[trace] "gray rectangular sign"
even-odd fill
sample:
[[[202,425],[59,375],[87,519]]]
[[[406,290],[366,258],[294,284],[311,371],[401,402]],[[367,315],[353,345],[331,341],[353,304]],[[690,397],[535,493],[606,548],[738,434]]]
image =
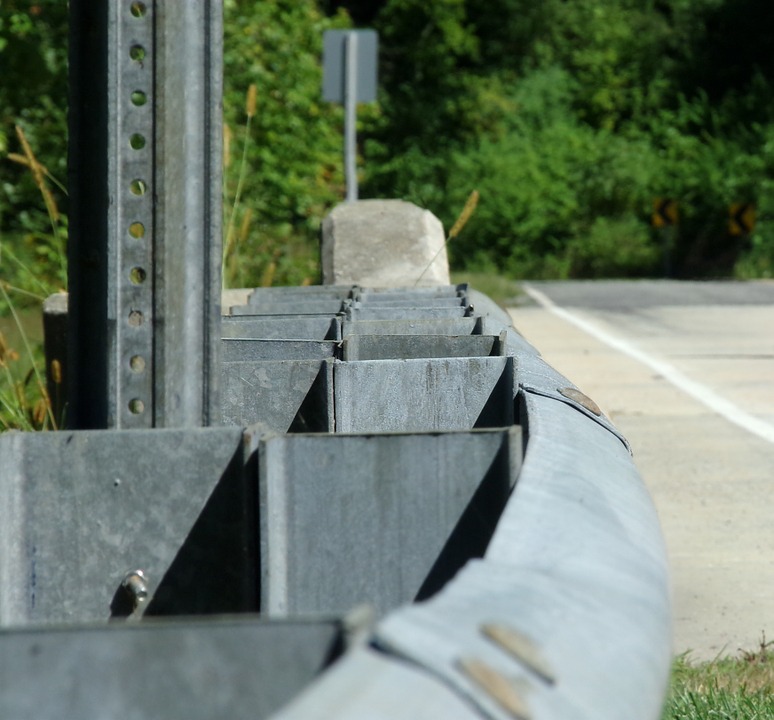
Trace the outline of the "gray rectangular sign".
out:
[[[344,102],[345,90],[346,36],[351,34],[357,36],[356,71],[356,102],[372,102],[376,100],[377,75],[378,36],[375,30],[327,30],[324,34],[323,61],[323,99],[332,102]]]

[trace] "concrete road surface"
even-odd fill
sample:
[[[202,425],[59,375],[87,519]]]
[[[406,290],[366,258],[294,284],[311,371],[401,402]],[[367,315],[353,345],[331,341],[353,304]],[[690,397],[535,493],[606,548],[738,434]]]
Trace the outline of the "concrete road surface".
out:
[[[763,634],[774,641],[774,283],[766,282],[604,281],[524,284],[528,295],[523,305],[510,311],[517,329],[540,350],[546,360],[593,398],[632,443],[635,462],[652,494],[661,520],[671,562],[675,621],[675,653],[689,652],[692,660],[706,660],[757,648]]]

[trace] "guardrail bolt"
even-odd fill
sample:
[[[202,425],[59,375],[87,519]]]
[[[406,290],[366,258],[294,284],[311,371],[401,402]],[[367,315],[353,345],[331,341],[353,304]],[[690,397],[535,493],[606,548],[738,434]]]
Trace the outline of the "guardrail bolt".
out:
[[[147,579],[143,571],[139,569],[130,572],[125,575],[122,581],[121,585],[131,599],[135,612],[141,604],[147,600],[148,594],[148,588]]]

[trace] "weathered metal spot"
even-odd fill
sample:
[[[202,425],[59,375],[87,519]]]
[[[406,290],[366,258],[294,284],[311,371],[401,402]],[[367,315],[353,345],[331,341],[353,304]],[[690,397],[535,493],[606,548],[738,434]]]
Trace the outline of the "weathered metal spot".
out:
[[[511,680],[484,662],[474,658],[460,658],[457,662],[460,671],[473,681],[511,715],[518,720],[531,720],[532,716],[524,700],[515,687]]]
[[[557,391],[565,397],[577,403],[595,415],[600,416],[602,415],[602,411],[598,405],[593,400],[583,393],[575,388],[569,387],[561,388]]]
[[[556,677],[550,666],[543,657],[539,649],[531,639],[515,629],[501,624],[487,623],[480,627],[481,633],[493,642],[505,650],[524,666],[536,674],[547,683],[552,684],[556,683]]]

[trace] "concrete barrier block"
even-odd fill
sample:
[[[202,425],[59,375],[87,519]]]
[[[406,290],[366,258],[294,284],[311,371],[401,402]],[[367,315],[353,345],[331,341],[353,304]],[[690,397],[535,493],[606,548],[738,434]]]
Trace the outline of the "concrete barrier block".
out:
[[[520,428],[445,434],[341,435],[291,435],[263,438],[259,444],[259,476],[261,556],[261,610],[271,617],[308,613],[344,611],[362,602],[370,603],[380,613],[409,601],[434,595],[470,558],[483,554],[515,480],[521,456]]]
[[[323,284],[357,284],[377,287],[449,285],[450,281],[443,226],[432,213],[413,204],[399,200],[364,200],[359,202],[339,204],[323,221],[321,255]]]

